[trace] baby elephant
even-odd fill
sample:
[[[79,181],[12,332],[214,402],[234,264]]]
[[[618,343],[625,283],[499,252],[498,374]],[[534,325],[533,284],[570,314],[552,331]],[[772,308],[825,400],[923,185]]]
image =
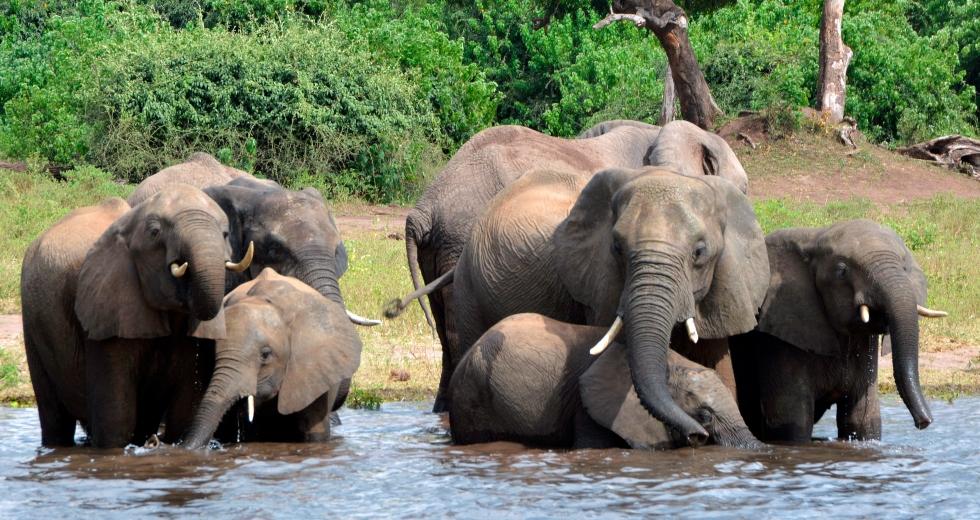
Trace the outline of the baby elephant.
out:
[[[603,338],[606,328],[568,324],[536,314],[516,314],[503,320],[488,330],[464,356],[451,378],[450,424],[454,442],[462,444],[498,441],[512,441],[536,446],[587,448],[620,447],[667,449],[688,446],[687,440],[655,418],[642,406],[632,385],[625,347],[615,342],[598,357],[590,355],[590,348],[598,342],[608,344],[610,338]],[[709,441],[725,446],[756,447],[761,445],[752,435],[741,418],[734,398],[715,372],[670,351],[668,355],[669,387],[673,398],[685,412],[697,419],[709,434]]]
[[[351,379],[360,362],[361,343],[342,305],[328,299],[297,279],[280,275],[270,268],[265,268],[258,277],[239,286],[224,298],[226,338],[215,341],[215,368],[208,388],[184,442],[184,447],[197,448],[206,445],[229,409],[236,403],[243,401],[248,424],[240,428],[240,415],[230,415],[219,432],[219,440],[266,441],[323,441],[329,439],[331,414],[344,404]]]
[[[882,437],[877,385],[878,351],[882,335],[890,335],[896,386],[917,427],[923,429],[933,421],[921,389],[918,375],[919,317],[940,317],[946,313],[926,309],[926,277],[898,234],[869,220],[852,220],[821,228],[782,229],[766,237],[771,276],[768,292],[762,306],[756,330],[730,340],[740,408],[751,431],[765,441],[810,442],[814,425],[831,406],[836,404],[837,432],[840,439],[870,440]]]

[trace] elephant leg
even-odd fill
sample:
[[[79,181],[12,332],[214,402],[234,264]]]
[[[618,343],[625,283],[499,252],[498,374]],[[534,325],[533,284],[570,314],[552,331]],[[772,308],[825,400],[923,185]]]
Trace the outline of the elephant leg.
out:
[[[837,416],[838,438],[842,440],[881,440],[881,421],[877,385],[876,380],[872,380],[870,384],[849,392],[837,402]]]
[[[750,334],[734,337],[731,342],[731,357],[733,370],[738,382],[737,402],[739,407],[739,411],[750,430],[757,438],[764,438],[763,431],[764,422],[761,412],[760,380],[765,374],[761,365],[760,346],[756,344],[761,341],[757,336]]]
[[[595,449],[618,448],[628,448],[629,446],[619,436],[595,422],[580,405],[574,418],[574,437],[572,447],[575,449]]]
[[[197,407],[201,400],[209,382],[210,375],[213,371],[214,357],[213,342],[200,342],[211,343],[210,348],[203,346],[199,349],[196,341],[188,338],[176,339],[169,347],[161,347],[159,351],[169,351],[163,358],[167,381],[172,381],[167,396],[163,396],[163,401],[168,403],[166,411],[166,427],[163,441],[169,443],[177,442],[190,427]]]
[[[58,397],[54,384],[42,364],[29,336],[25,336],[26,357],[37,404],[42,434],[42,445],[50,447],[59,446],[73,446],[76,420]]]
[[[813,388],[813,381],[810,372],[809,356],[802,352],[788,349],[779,349],[769,353],[766,359],[766,367],[760,371],[761,375],[759,388],[761,409],[764,426],[763,440],[769,440],[799,443],[806,443],[811,441],[814,419],[815,398]]]
[[[439,413],[448,411],[449,407],[448,387],[455,367],[457,344],[458,339],[454,326],[455,314],[452,310],[452,285],[432,294],[430,298],[430,304],[442,348],[442,366],[439,387],[433,408],[433,412]]]
[[[117,339],[98,342],[89,342],[86,346],[86,375],[88,383],[87,396],[89,416],[88,427],[92,446],[97,448],[124,447],[132,441],[137,425],[138,380],[140,349],[139,340]]]

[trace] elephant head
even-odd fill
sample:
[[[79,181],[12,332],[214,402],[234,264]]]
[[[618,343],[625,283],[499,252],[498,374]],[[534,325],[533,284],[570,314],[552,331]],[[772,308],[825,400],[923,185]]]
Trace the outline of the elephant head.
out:
[[[102,340],[112,337],[133,338],[163,337],[171,334],[171,313],[188,315],[192,324],[202,320],[207,325],[191,333],[201,337],[220,337],[225,330],[219,314],[224,293],[226,269],[243,267],[228,261],[231,252],[227,241],[228,219],[218,205],[201,191],[188,185],[177,185],[167,191],[158,193],[122,215],[106,230],[89,251],[79,273],[74,310],[89,339]]]
[[[922,307],[926,302],[926,278],[902,240],[892,231],[868,220],[853,220],[839,223],[826,228],[801,228],[776,231],[766,238],[772,272],[772,279],[759,319],[759,330],[809,352],[827,356],[840,356],[839,345],[847,336],[890,334],[896,385],[918,428],[926,428],[933,420],[921,391],[918,374],[918,313],[929,316],[936,313]]]
[[[233,286],[255,277],[264,269],[269,267],[284,275],[297,278],[331,300],[343,306],[344,302],[339,288],[339,279],[348,267],[347,254],[336,223],[319,192],[312,187],[297,191],[285,189],[273,182],[246,178],[240,178],[222,186],[210,187],[205,190],[229,214],[232,247],[239,252],[253,241],[256,247],[256,254],[251,269],[232,284]],[[353,322],[364,325],[375,325],[373,321],[348,313]]]
[[[559,275],[574,299],[586,306],[589,324],[618,326],[625,323],[625,342],[634,386],[644,407],[655,417],[683,434],[692,445],[704,441],[708,433],[671,399],[667,383],[667,352],[672,331],[679,323],[687,323],[690,337],[722,338],[752,330],[770,278],[764,239],[748,199],[730,182],[716,177],[688,177],[654,167],[641,170],[611,169],[596,174],[581,192],[568,217],[557,227],[555,238]]]
[[[283,416],[300,412],[324,395],[333,411],[344,403],[349,382],[360,361],[361,342],[340,305],[326,298],[296,279],[279,275],[267,267],[257,278],[238,287],[225,298],[224,307],[227,336],[215,342],[216,363],[211,381],[184,442],[186,447],[199,448],[207,443],[230,407],[243,398],[248,398],[250,408],[276,400],[276,411]]]
[[[705,175],[722,177],[735,184],[743,194],[747,193],[748,183],[747,175],[736,155],[726,141],[716,134],[706,131],[691,123],[683,120],[675,120],[663,126],[646,159],[646,164],[665,168],[689,176]]]
[[[596,422],[614,432],[634,448],[666,449],[685,445],[686,440],[677,438],[676,432],[669,429],[644,410],[628,377],[624,377],[629,371],[625,349],[618,342],[604,352],[580,377],[580,390],[582,402],[587,412]],[[724,446],[746,448],[755,448],[763,446],[752,434],[742,419],[735,398],[714,371],[690,361],[675,352],[669,351],[669,361],[671,398],[688,414],[695,418],[708,433],[710,442]]]

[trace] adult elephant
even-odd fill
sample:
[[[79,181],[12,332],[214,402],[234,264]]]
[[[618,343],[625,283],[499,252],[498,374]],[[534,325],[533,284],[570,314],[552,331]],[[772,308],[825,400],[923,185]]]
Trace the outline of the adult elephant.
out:
[[[745,192],[748,178],[731,148],[719,137],[684,121],[677,121],[660,128],[650,125],[617,124],[595,129],[599,136],[582,139],[564,139],[551,137],[523,127],[503,126],[484,130],[465,143],[424,193],[406,220],[406,248],[410,274],[416,291],[425,283],[448,283],[473,226],[497,193],[532,170],[543,169],[573,174],[587,179],[597,171],[612,167],[636,168],[659,164],[681,173],[692,175],[716,175],[731,180]],[[451,287],[442,287],[429,295],[432,312],[419,300],[430,326],[436,329],[443,347],[443,367],[450,365],[450,350],[458,349]],[[412,296],[391,303],[385,313],[388,318],[396,316],[411,302]],[[443,369],[440,388],[446,388],[451,370]],[[435,411],[444,411],[444,400],[441,395],[436,398]]]
[[[95,447],[118,447],[141,442],[158,430],[162,418],[166,420],[166,439],[175,440],[190,422],[191,411],[200,395],[200,375],[208,373],[209,354],[199,355],[194,337],[217,338],[225,333],[220,311],[227,269],[246,269],[247,261],[229,263],[228,222],[218,205],[201,191],[189,186],[176,186],[131,209],[122,199],[111,199],[98,206],[73,211],[34,241],[26,252],[21,281],[25,342],[29,368],[38,403],[44,446],[72,446],[76,421],[81,421]]]
[[[297,279],[280,275],[268,267],[256,278],[238,287],[224,298],[226,337],[215,341],[216,363],[211,381],[183,444],[191,449],[205,446],[232,405],[245,399],[247,426],[239,429],[239,417],[231,416],[231,430],[223,440],[254,441],[324,441],[330,438],[330,415],[345,402],[351,379],[359,364],[361,343],[342,306],[328,299]]]
[[[766,237],[772,277],[756,330],[730,340],[742,414],[753,432],[763,440],[809,442],[814,424],[830,406],[836,404],[838,436],[842,439],[881,439],[881,425],[877,385],[877,362],[880,336],[890,334],[896,385],[918,428],[926,428],[933,420],[921,391],[918,374],[919,316],[934,317],[946,314],[926,309],[926,278],[908,249],[894,232],[866,219],[838,223],[825,228],[803,228],[780,230]]]
[[[347,310],[340,290],[339,279],[348,268],[348,258],[336,221],[319,192],[312,187],[297,191],[286,189],[273,182],[240,177],[224,185],[208,187],[204,191],[220,205],[227,215],[230,223],[230,241],[235,252],[239,253],[252,243],[256,245],[256,253],[251,268],[230,282],[230,289],[257,276],[266,268],[271,268],[282,275],[295,277],[332,301],[344,307],[349,319],[357,325],[373,326],[381,322],[362,317]]]
[[[450,426],[454,442],[461,444],[500,441],[511,441],[547,447],[597,448],[620,447],[667,449],[686,446],[687,441],[648,413],[642,406],[632,385],[626,348],[616,342],[596,358],[589,353],[590,347],[601,341],[606,328],[567,324],[536,314],[519,314],[504,319],[484,334],[463,358],[451,380]],[[670,351],[668,355],[668,386],[672,397],[686,413],[694,417],[709,435],[706,441],[726,446],[757,447],[762,445],[752,435],[740,416],[735,400],[715,372]]]
[[[680,431],[696,445],[707,433],[671,400],[667,382],[667,351],[675,328],[696,343],[698,338],[721,339],[752,330],[768,284],[769,272],[764,239],[749,201],[733,183],[714,177],[690,177],[654,167],[636,170],[612,169],[600,172],[587,182],[575,174],[538,171],[522,177],[498,195],[473,230],[455,270],[456,325],[460,336],[460,351],[454,352],[453,365],[488,328],[509,315],[533,311],[561,321],[609,327],[613,338],[625,322],[625,338],[634,385],[643,404],[657,419]],[[731,373],[726,341],[687,350],[694,361]]]
[[[225,184],[239,177],[254,178],[247,172],[223,165],[211,155],[203,152],[195,152],[183,162],[168,167],[148,177],[141,182],[127,200],[130,206],[136,206],[160,191],[167,190],[177,184],[187,184],[202,189],[212,186]]]

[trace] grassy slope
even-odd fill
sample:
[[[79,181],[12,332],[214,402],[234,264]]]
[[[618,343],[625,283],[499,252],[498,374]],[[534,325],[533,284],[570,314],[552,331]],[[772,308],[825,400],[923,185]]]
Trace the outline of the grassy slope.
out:
[[[980,200],[941,195],[908,202],[884,203],[861,197],[825,202],[809,202],[765,192],[755,203],[758,219],[767,232],[784,227],[827,224],[841,219],[869,218],[893,227],[907,241],[930,280],[930,306],[949,310],[950,319],[922,321],[923,353],[930,353],[976,347],[980,342],[980,264],[974,258],[980,250]],[[23,251],[34,237],[72,208],[93,203],[109,195],[125,196],[131,187],[117,185],[93,169],[71,174],[68,183],[57,183],[42,176],[0,171],[0,241],[0,313],[16,313],[19,309],[19,270]],[[416,304],[401,318],[370,329],[360,328],[364,348],[361,367],[355,378],[353,399],[368,405],[380,399],[431,398],[438,383],[441,356],[438,344],[432,337]],[[884,181],[899,160],[903,173],[932,167],[911,164],[885,151],[864,146],[858,153],[844,157],[840,147],[823,138],[811,136],[767,144],[756,151],[738,150],[751,179],[798,175],[793,169],[804,163],[808,175],[822,175],[837,182],[848,182],[847,175],[874,176]],[[369,229],[345,230],[351,268],[341,281],[347,302],[356,313],[376,318],[387,301],[411,290],[404,254],[404,241],[387,237],[394,229]],[[19,344],[0,352],[0,400],[22,399],[31,397]],[[936,370],[923,366],[923,381],[932,393],[980,391],[980,369],[964,368]],[[882,370],[882,389],[894,389],[889,369]]]

